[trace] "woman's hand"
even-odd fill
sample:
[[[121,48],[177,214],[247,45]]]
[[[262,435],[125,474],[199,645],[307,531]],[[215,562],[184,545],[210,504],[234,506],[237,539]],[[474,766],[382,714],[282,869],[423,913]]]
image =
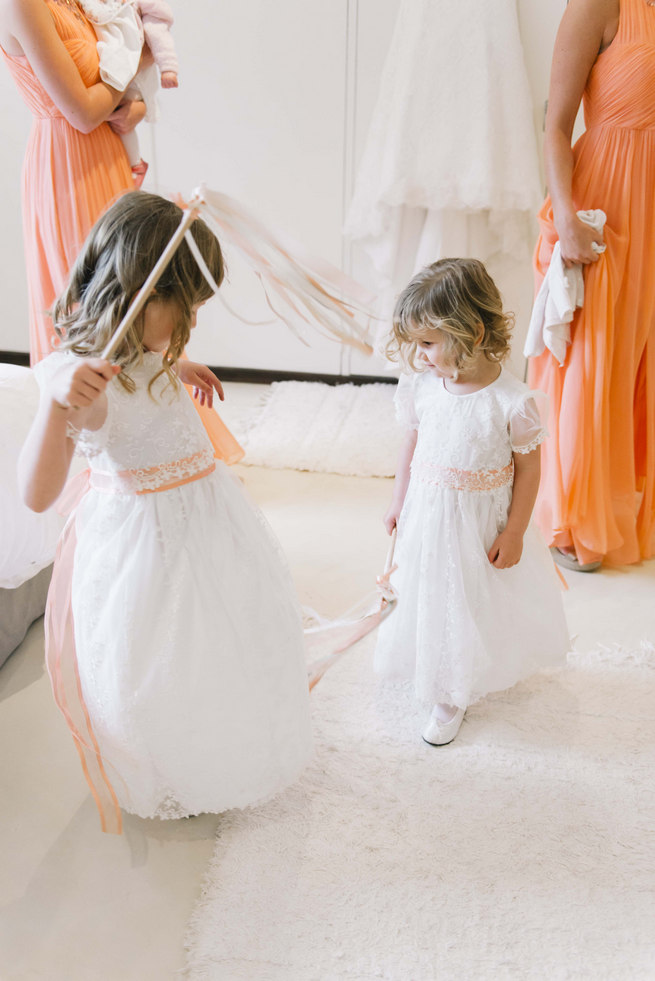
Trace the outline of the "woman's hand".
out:
[[[205,365],[182,359],[176,364],[176,372],[183,384],[193,387],[193,397],[198,400],[201,406],[213,407],[214,389],[216,391],[220,400],[224,401],[224,391],[221,383],[217,376]]]
[[[488,555],[489,562],[498,569],[502,569],[509,568],[517,564],[521,558],[523,545],[523,535],[506,528],[503,532],[500,533],[489,550]]]
[[[107,384],[121,371],[120,367],[102,358],[87,358],[76,361],[74,365],[66,365],[54,375],[49,389],[52,400],[62,409],[84,409],[92,405],[105,391]]]
[[[587,264],[595,262],[600,258],[599,252],[593,249],[593,244],[600,246],[604,244],[602,232],[597,232],[574,214],[564,222],[556,223],[556,229],[558,233],[563,263],[568,268],[575,264]]]
[[[107,121],[113,131],[119,135],[123,135],[132,132],[140,122],[144,119],[146,112],[145,102],[138,100],[128,100],[121,103],[116,110],[109,115]]]

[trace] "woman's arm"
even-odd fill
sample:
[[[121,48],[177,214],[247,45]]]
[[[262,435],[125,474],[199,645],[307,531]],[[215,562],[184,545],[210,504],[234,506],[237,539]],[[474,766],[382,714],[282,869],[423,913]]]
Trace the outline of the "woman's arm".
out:
[[[119,372],[119,368],[100,358],[89,358],[65,366],[57,372],[48,386],[42,393],[39,408],[20,455],[18,465],[18,478],[21,495],[29,508],[41,513],[54,503],[65,485],[74,451],[74,444],[67,431],[69,421],[78,429],[86,428],[99,429],[106,416],[106,399],[102,399],[107,383]]]
[[[513,453],[514,477],[511,502],[506,527],[495,540],[488,553],[488,559],[497,569],[508,568],[519,562],[522,552],[523,538],[528,527],[534,506],[540,481],[540,446],[528,453]]]
[[[90,132],[107,119],[121,101],[122,93],[101,82],[87,88],[66,48],[58,34],[46,3],[42,0],[2,0],[0,7],[2,18],[2,32],[3,40],[10,38],[24,53],[37,77],[56,106],[74,128],[84,133]]]
[[[391,535],[396,525],[402,509],[410,478],[410,467],[417,441],[418,431],[414,429],[408,429],[402,442],[397,464],[392,499],[390,506],[383,518],[383,522],[389,535]]]
[[[618,26],[619,0],[570,0],[562,19],[555,42],[545,129],[544,152],[547,181],[553,208],[554,223],[559,237],[563,260],[566,266],[597,261],[599,255],[592,250],[592,242],[601,242],[603,237],[577,218],[577,208],[572,191],[573,157],[571,142],[575,121],[589,73],[598,56],[613,40]],[[603,207],[600,201],[596,206]]]

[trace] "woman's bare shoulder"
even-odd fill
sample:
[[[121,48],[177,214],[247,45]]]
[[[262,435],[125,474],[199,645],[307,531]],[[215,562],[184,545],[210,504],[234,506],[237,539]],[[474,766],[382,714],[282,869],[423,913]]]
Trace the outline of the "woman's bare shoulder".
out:
[[[565,32],[585,38],[594,37],[600,40],[598,54],[610,45],[618,29],[620,10],[620,0],[569,0],[562,18],[561,26]]]
[[[45,0],[0,0],[0,42],[7,53],[16,56],[24,53],[24,44],[33,36],[42,36],[44,28],[49,29],[52,23]]]

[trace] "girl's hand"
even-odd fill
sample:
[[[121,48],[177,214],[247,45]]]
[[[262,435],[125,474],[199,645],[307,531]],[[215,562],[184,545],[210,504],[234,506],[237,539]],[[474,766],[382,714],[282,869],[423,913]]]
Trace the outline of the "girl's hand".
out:
[[[523,536],[510,530],[506,529],[499,534],[488,552],[488,558],[491,564],[500,569],[509,568],[517,564],[521,558],[523,545]]]
[[[599,246],[603,244],[603,235],[593,229],[574,214],[563,223],[559,223],[557,227],[563,263],[568,268],[577,263],[588,264],[598,261],[600,254],[592,248],[594,243]]]
[[[383,517],[383,521],[386,531],[390,536],[393,532],[394,528],[396,528],[398,519],[402,510],[402,506],[392,502],[392,503],[388,510]]]
[[[101,358],[88,358],[77,361],[74,365],[66,365],[55,374],[50,385],[50,394],[53,401],[62,408],[67,409],[86,408],[94,403],[104,392],[108,383],[120,372],[121,367]]]
[[[107,121],[113,131],[119,135],[123,135],[132,132],[140,122],[144,119],[146,112],[145,102],[138,100],[128,100],[123,102],[108,116]]]
[[[218,394],[219,400],[224,401],[224,392],[221,382],[213,372],[205,365],[181,359],[177,364],[176,369],[177,374],[183,384],[193,387],[193,397],[199,401],[201,406],[207,405],[210,409],[213,405],[214,389]]]

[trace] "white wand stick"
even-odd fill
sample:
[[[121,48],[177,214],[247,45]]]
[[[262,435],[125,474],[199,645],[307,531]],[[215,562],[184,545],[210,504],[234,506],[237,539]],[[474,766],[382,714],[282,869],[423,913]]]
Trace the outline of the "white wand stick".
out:
[[[180,224],[144,283],[134,297],[124,317],[116,329],[101,355],[103,359],[110,360],[116,351],[134,321],[143,308],[149,296],[190,226],[198,215],[198,206],[203,202],[200,196],[194,195],[187,209],[184,210]]]

